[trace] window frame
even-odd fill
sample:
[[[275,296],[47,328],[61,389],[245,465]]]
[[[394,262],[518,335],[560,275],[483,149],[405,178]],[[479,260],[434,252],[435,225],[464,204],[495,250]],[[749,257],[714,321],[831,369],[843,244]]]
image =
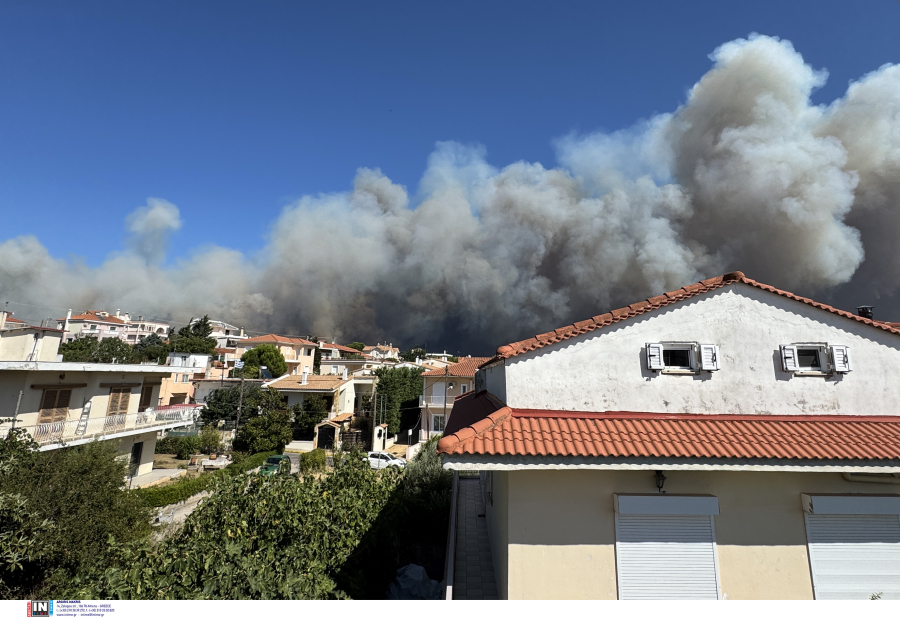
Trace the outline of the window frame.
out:
[[[832,356],[832,346],[826,342],[797,342],[779,346],[779,352],[782,358],[782,370],[790,375],[813,377],[828,377],[836,374],[834,360]],[[800,366],[800,350],[809,350],[814,349],[818,355],[819,368],[804,368]],[[785,349],[793,349],[795,368],[793,370],[788,367],[785,355]],[[847,349],[847,346],[840,346]]]
[[[657,345],[661,346],[660,357],[660,361],[662,365],[661,369],[648,369],[658,373],[669,374],[695,375],[701,373],[699,354],[698,356],[699,343],[692,341],[660,341],[646,344],[647,354],[649,354],[649,346],[653,345]],[[665,363],[665,352],[668,350],[688,350],[690,366],[667,366]],[[650,364],[648,360],[647,366],[649,368]]]

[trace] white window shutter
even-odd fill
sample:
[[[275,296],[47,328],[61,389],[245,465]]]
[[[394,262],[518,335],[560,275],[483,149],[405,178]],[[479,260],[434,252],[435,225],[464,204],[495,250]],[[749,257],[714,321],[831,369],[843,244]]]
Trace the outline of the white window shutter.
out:
[[[647,365],[648,369],[654,371],[663,370],[665,367],[663,361],[663,346],[659,343],[646,343]]]
[[[795,346],[785,345],[787,346],[781,346],[781,354],[784,372],[795,372],[799,370],[797,347]]]
[[[831,347],[831,350],[834,367],[834,371],[838,373],[847,373],[853,370],[848,346],[836,345]]]
[[[717,345],[709,344],[700,344],[700,369],[704,371],[716,371],[720,369],[719,358],[719,350]]]

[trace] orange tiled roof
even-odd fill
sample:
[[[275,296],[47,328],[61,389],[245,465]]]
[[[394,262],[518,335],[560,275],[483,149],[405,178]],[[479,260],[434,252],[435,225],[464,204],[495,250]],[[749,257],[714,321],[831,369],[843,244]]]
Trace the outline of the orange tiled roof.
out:
[[[117,318],[113,315],[109,315],[105,317],[101,315],[96,311],[89,310],[81,314],[76,315],[69,318],[69,321],[93,321],[104,322],[114,324],[127,324],[124,320]],[[66,318],[57,320],[61,322],[65,322]]]
[[[465,357],[460,359],[459,362],[452,364],[447,367],[449,376],[462,377],[474,377],[476,371],[478,367],[491,359],[490,357]],[[427,377],[436,377],[445,375],[444,368],[438,368],[421,374]]]
[[[340,423],[348,420],[353,417],[353,412],[346,412],[337,415],[329,420],[334,423]]]
[[[24,324],[27,323],[22,320],[15,318],[11,316],[7,316],[6,319],[6,323],[10,323]]]
[[[892,323],[876,321],[805,298],[747,278],[742,272],[737,271],[709,279],[629,305],[625,307],[524,340],[500,346],[490,361],[508,358],[599,329],[632,317],[712,291],[733,283],[742,283],[792,299],[896,334],[900,334],[900,326]]]
[[[512,409],[504,406],[471,425],[441,439],[437,447],[440,452],[448,454],[615,457],[673,457],[811,460],[900,460],[900,416],[796,416],[712,415],[612,412],[603,413]]]
[[[302,375],[290,375],[268,383],[269,387],[279,390],[299,390],[332,391],[337,389],[345,383],[350,381],[350,379],[344,380],[340,376],[322,375],[307,375],[307,384],[301,384],[302,380]]]
[[[315,346],[316,344],[305,339],[293,337],[289,337],[272,334],[268,334],[260,336],[238,340],[236,345],[242,347],[246,344],[278,343],[292,345],[302,345]]]
[[[359,355],[363,354],[359,350],[338,344],[326,343],[322,344],[323,349],[335,349],[352,354]]]

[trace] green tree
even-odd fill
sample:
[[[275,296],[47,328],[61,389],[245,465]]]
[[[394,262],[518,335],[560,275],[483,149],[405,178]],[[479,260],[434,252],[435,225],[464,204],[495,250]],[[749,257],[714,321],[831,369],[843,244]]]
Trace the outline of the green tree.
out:
[[[0,500],[6,508],[19,503],[22,515],[12,520],[4,515],[0,520],[0,557],[7,565],[18,564],[13,572],[4,572],[0,585],[14,592],[2,594],[6,598],[35,596],[58,597],[58,588],[94,561],[103,560],[109,552],[109,540],[124,543],[146,538],[150,532],[149,511],[137,495],[125,490],[126,465],[118,456],[117,444],[112,441],[96,442],[39,453],[33,441],[21,437],[13,440],[0,440]]]
[[[401,352],[400,356],[401,360],[409,362],[415,362],[416,358],[423,359],[426,357],[427,351],[424,347],[413,347],[403,352]]]
[[[360,342],[352,342],[354,343],[350,343],[347,347],[349,347],[358,350],[359,352],[363,352],[365,347],[366,347],[364,343]]]
[[[85,336],[78,334],[73,341],[61,344],[58,350],[63,356],[64,362],[91,362],[95,358],[99,344],[99,340],[95,337]]]
[[[203,426],[199,434],[200,449],[204,454],[217,453],[220,451],[222,444],[220,432],[211,423]]]
[[[261,344],[249,350],[242,355],[241,359],[245,364],[245,370],[251,367],[255,367],[259,372],[259,368],[265,366],[271,375],[275,378],[282,376],[287,370],[287,366],[284,358],[276,346],[269,344]]]
[[[136,361],[154,361],[160,364],[164,363],[168,353],[168,349],[165,341],[155,332],[143,337],[133,346],[133,350]]]
[[[169,352],[182,352],[194,354],[205,354],[212,355],[217,345],[217,340],[209,336],[213,332],[207,314],[204,317],[192,323],[183,327],[169,337]]]
[[[322,396],[315,393],[304,398],[303,406],[294,406],[294,424],[303,439],[310,439],[314,436],[315,426],[327,418],[328,412],[328,407],[327,400]]]
[[[383,409],[385,413],[383,421],[387,423],[389,432],[396,435],[401,429],[401,425],[406,429],[413,424],[409,421],[418,416],[418,398],[422,393],[423,381],[421,377],[424,369],[420,368],[411,369],[404,367],[396,368],[379,368],[374,372],[378,379],[377,392],[378,401],[375,412],[379,415]],[[406,411],[406,419],[402,416]]]
[[[109,337],[100,341],[95,354],[94,362],[104,363],[127,364],[133,362],[134,352],[133,354],[132,346],[117,338]]]
[[[206,398],[205,406],[201,411],[201,418],[204,424],[216,424],[221,420],[235,421],[237,416],[238,404],[241,399],[241,384],[236,384],[212,391]],[[242,419],[250,418],[251,414],[255,415],[262,411],[281,409],[287,408],[284,396],[274,388],[262,389],[259,383],[244,383],[243,388]]]
[[[279,453],[283,453],[284,447],[292,440],[292,414],[286,410],[270,410],[249,419],[246,423],[242,423],[234,442],[234,449],[252,454],[255,453],[275,450]]]

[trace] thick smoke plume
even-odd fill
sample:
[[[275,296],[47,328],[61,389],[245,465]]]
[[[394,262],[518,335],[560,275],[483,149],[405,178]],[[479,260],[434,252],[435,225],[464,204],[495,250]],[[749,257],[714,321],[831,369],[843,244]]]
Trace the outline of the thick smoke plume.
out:
[[[0,299],[53,307],[113,308],[178,320],[203,313],[257,330],[298,334],[315,333],[371,342],[387,338],[404,346],[424,342],[454,351],[484,353],[501,344],[735,268],[765,282],[827,300],[853,302],[893,293],[900,285],[900,253],[893,248],[900,231],[900,66],[886,65],[850,85],[845,96],[828,106],[812,106],[809,95],[824,83],[827,73],[809,67],[788,42],[761,35],[724,44],[711,55],[713,67],[691,90],[683,106],[618,133],[566,137],[557,142],[559,169],[521,161],[498,170],[486,162],[484,149],[439,142],[414,198],[378,170],[360,169],[349,193],[304,197],[286,209],[273,225],[270,244],[257,256],[214,247],[172,266],[162,267],[167,235],[181,224],[176,206],[154,199],[127,219],[131,250],[111,257],[98,269],[52,258],[34,236],[17,237],[0,244]]]

